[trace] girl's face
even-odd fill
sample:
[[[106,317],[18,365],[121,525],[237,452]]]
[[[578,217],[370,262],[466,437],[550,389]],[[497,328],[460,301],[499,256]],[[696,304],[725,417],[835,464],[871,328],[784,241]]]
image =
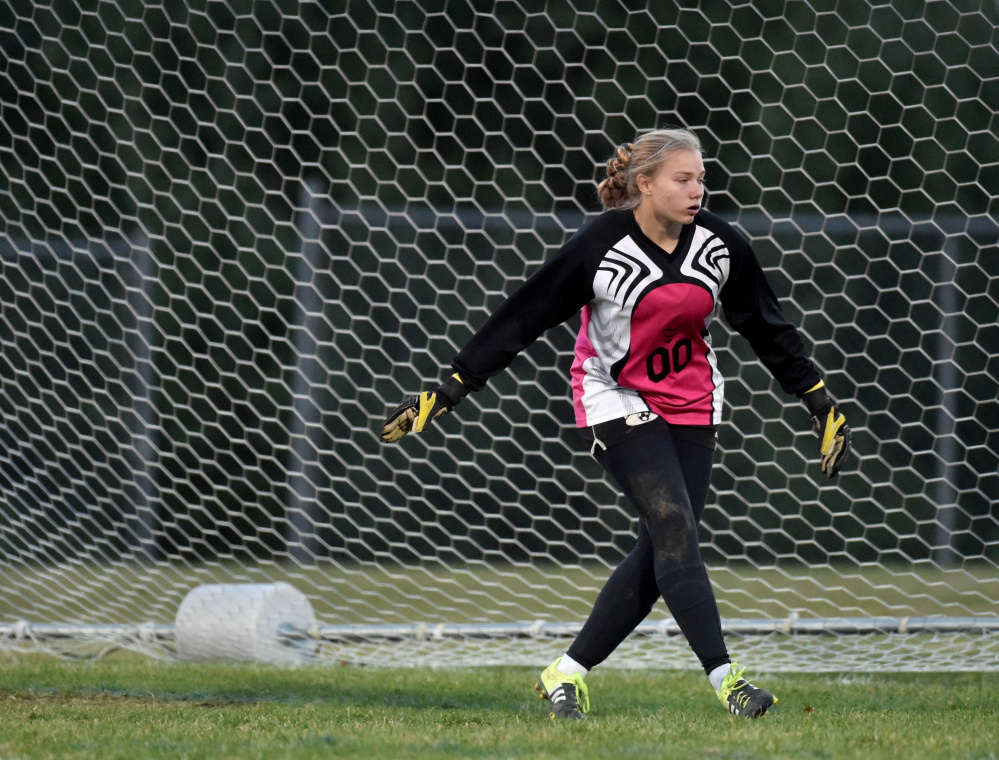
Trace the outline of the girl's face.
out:
[[[650,214],[665,228],[691,223],[699,210],[704,191],[704,180],[705,172],[702,157],[696,150],[680,150],[669,155],[659,169],[651,178],[640,174],[637,183],[642,195],[640,206],[649,206],[641,211]]]

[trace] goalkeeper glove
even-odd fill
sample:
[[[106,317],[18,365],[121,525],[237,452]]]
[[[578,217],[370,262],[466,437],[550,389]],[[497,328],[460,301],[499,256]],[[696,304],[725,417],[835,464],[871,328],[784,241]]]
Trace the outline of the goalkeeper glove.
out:
[[[410,432],[420,433],[429,428],[435,418],[450,411],[470,392],[462,382],[459,375],[455,373],[441,384],[432,392],[425,392],[419,395],[410,396],[389,413],[381,429],[381,438],[383,442],[396,442]]]
[[[821,457],[822,470],[830,479],[837,474],[850,452],[852,435],[844,416],[834,405],[828,395],[823,382],[821,381],[801,396],[812,418],[813,426],[818,438],[818,446]]]

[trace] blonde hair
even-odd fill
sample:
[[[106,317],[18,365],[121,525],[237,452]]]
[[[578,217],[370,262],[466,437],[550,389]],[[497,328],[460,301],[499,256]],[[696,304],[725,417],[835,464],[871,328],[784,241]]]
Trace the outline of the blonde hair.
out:
[[[692,131],[681,128],[651,130],[639,136],[634,142],[620,145],[613,156],[607,161],[607,177],[597,187],[603,206],[607,208],[627,209],[636,207],[640,201],[640,193],[637,186],[637,178],[640,173],[652,178],[668,157],[677,151],[690,150],[703,153],[700,141]]]

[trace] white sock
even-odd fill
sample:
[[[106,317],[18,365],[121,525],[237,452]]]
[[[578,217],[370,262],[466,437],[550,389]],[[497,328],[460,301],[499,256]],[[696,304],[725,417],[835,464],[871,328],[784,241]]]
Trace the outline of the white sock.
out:
[[[570,676],[578,673],[585,678],[589,670],[571,658],[568,654],[564,654],[558,666],[558,671]]]
[[[731,669],[731,663],[718,666],[709,673],[708,677],[712,685],[716,692],[720,690],[723,679],[728,675]]]

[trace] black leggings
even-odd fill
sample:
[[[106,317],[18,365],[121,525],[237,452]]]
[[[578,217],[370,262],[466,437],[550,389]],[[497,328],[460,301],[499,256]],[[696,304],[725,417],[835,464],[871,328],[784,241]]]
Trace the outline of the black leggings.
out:
[[[718,606],[698,547],[697,528],[708,494],[714,448],[695,442],[657,417],[656,421],[627,430],[619,425],[610,426],[606,436],[601,434],[601,426],[591,429],[606,445],[606,450],[595,445],[595,453],[602,466],[613,477],[640,516],[636,546],[612,574],[601,591],[587,621],[566,654],[588,669],[600,664],[648,615],[661,596],[706,672],[730,661],[722,635]]]

